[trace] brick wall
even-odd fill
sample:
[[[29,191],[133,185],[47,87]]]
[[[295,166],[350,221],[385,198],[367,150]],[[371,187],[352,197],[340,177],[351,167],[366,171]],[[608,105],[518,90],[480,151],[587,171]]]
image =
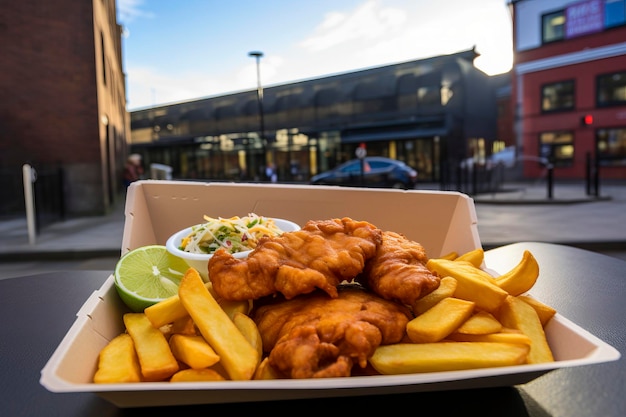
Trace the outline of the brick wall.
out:
[[[90,1],[59,0],[54,2],[35,0],[21,0],[14,2],[4,2],[0,34],[3,58],[0,64],[0,96],[5,98],[0,102],[3,136],[8,135],[18,155],[46,162],[68,162],[89,161],[100,162],[97,123],[97,107],[92,6]]]
[[[102,82],[102,70],[96,67],[100,58],[100,31],[110,28],[94,28],[94,5],[98,5],[97,11],[105,10],[99,3],[105,5],[112,0],[21,0],[1,2],[0,7],[0,96],[0,168],[20,170],[24,162],[59,164],[67,170],[73,183],[68,183],[68,212],[77,214],[103,211],[112,202],[107,200],[103,164],[108,160],[103,154],[101,119],[98,98],[99,91],[108,91],[98,84]]]

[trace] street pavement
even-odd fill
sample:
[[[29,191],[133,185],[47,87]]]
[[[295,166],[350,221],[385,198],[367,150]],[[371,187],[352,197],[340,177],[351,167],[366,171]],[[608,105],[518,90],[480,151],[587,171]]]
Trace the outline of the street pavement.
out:
[[[555,183],[550,193],[546,183],[542,181],[505,184],[499,192],[475,195],[474,199],[478,221],[478,229],[482,244],[486,250],[511,243],[526,241],[536,241],[556,243],[574,246],[626,260],[626,180],[600,184],[598,195],[588,195],[584,182]],[[93,217],[84,217],[62,221],[43,228],[35,237],[34,242],[30,242],[26,218],[0,219],[0,279],[9,278],[59,270],[107,270],[112,272],[120,255],[124,224],[124,202],[122,201],[108,215]]]

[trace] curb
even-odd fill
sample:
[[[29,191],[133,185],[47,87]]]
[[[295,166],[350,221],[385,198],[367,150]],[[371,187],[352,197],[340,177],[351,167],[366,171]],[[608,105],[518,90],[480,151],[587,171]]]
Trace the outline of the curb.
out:
[[[571,193],[565,192],[570,196],[562,197],[563,193],[559,196],[548,197],[547,192],[545,194],[536,192],[527,193],[522,189],[510,189],[510,190],[488,193],[482,193],[471,196],[475,203],[499,205],[534,205],[543,204],[547,205],[562,204],[575,204],[606,201],[610,201],[614,198],[610,195],[590,195],[579,193]]]
[[[20,262],[43,261],[63,261],[86,260],[98,258],[117,258],[121,256],[121,251],[120,247],[115,249],[103,249],[81,250],[47,251],[32,251],[8,252],[0,253],[0,262]]]
[[[606,197],[576,198],[566,199],[568,198],[560,198],[550,199],[546,198],[528,199],[506,199],[500,198],[494,199],[483,197],[473,197],[475,204],[505,205],[564,205],[599,202],[612,200],[612,197],[608,196]]]

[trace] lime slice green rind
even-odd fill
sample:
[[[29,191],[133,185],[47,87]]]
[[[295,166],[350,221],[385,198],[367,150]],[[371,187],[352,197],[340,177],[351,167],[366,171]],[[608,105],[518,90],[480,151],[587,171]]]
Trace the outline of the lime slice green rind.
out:
[[[156,303],[177,293],[180,282],[185,272],[190,267],[183,259],[169,253],[164,245],[151,245],[135,249],[122,256],[116,266],[114,275],[116,289],[122,300],[132,311],[141,312],[147,307]]]
[[[140,313],[144,311],[148,307],[155,304],[161,300],[156,300],[140,299],[142,298],[135,295],[127,293],[122,289],[118,286],[116,286],[117,291],[120,298],[127,307],[133,312]]]

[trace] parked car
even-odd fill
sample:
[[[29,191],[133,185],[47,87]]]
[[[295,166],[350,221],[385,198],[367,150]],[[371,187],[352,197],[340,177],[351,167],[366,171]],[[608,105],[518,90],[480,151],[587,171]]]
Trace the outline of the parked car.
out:
[[[509,146],[498,152],[494,153],[481,161],[475,161],[472,156],[461,161],[460,166],[461,169],[466,169],[470,171],[472,170],[475,164],[485,167],[485,169],[489,170],[499,166],[507,168],[511,168],[515,166],[517,159],[523,159],[523,157],[517,157],[515,146]]]
[[[417,180],[417,171],[401,161],[396,160],[384,157],[371,156],[360,159],[351,160],[342,164],[331,170],[313,176],[310,181],[311,184],[322,185],[361,186],[368,187],[412,189],[415,188]]]
[[[507,168],[511,168],[511,167],[515,166],[517,156],[516,155],[516,150],[515,146],[509,146],[498,152],[491,155],[490,160],[493,166],[501,165]]]

